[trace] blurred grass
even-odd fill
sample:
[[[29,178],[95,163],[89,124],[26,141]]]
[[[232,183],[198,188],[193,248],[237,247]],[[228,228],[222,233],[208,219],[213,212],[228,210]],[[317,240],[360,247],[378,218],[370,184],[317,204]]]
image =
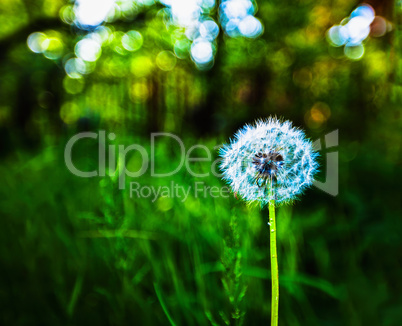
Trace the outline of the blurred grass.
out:
[[[144,199],[130,198],[129,189],[119,190],[118,183],[109,177],[84,179],[70,175],[63,162],[63,147],[48,147],[34,157],[21,151],[0,166],[2,179],[0,208],[2,212],[1,235],[2,283],[0,295],[2,306],[2,323],[28,325],[67,325],[95,324],[99,325],[148,324],[195,325],[258,324],[269,319],[270,306],[269,233],[266,225],[267,211],[248,207],[234,198],[197,198],[192,193],[184,204],[180,198]],[[358,191],[350,193],[345,188],[340,198],[333,198],[314,189],[307,192],[304,204],[280,208],[278,212],[278,232],[281,294],[280,319],[284,325],[359,325],[399,325],[400,257],[402,222],[393,213],[399,204],[383,205],[383,195],[377,192],[378,202],[365,205],[364,194]],[[171,181],[184,186],[200,182],[182,170],[171,178],[153,178],[146,174],[136,181],[149,186],[170,185]],[[163,167],[173,169],[180,160],[176,152],[161,146],[157,151],[157,157],[164,157]],[[97,152],[83,148],[81,155],[77,155],[77,166],[90,167],[97,164]],[[223,186],[218,178],[211,176],[201,180],[208,186]],[[374,210],[382,218],[367,220],[369,210]],[[208,164],[199,164],[198,171],[208,172]],[[355,187],[360,181],[351,180],[346,188]]]

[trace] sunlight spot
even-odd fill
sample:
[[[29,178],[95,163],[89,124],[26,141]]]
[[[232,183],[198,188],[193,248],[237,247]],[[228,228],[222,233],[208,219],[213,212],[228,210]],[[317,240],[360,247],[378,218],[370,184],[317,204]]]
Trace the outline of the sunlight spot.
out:
[[[46,45],[45,41],[47,40],[47,36],[44,33],[36,32],[29,35],[27,40],[27,44],[29,48],[32,52],[39,53],[44,53],[42,52],[46,50]]]
[[[44,49],[43,53],[46,58],[54,60],[58,59],[62,56],[64,47],[62,42],[58,38],[52,37],[53,38],[48,38],[44,41],[43,41],[42,45]]]
[[[372,24],[371,25],[371,35],[375,37],[379,37],[384,36],[387,31],[387,22],[384,18],[380,16],[376,16]]]
[[[158,67],[162,70],[166,71],[170,71],[175,67],[177,59],[173,53],[169,51],[163,51],[159,53],[156,58],[156,63]]]
[[[65,69],[67,75],[71,78],[81,78],[83,74],[87,74],[91,73],[94,69],[94,64],[92,63],[86,62],[79,58],[69,58],[64,65],[64,69]]]
[[[66,73],[70,78],[77,79],[82,77],[77,68],[77,66],[75,60],[81,60],[76,58],[72,58],[68,60],[65,62],[64,67]]]
[[[254,38],[262,34],[263,28],[261,21],[254,17],[256,10],[255,6],[252,1],[248,0],[227,0],[222,2],[219,8],[219,14],[221,23],[227,35],[233,37],[242,36],[252,38]]]
[[[246,16],[254,13],[254,7],[251,1],[247,0],[226,0],[228,1],[223,1],[221,5],[221,9],[228,20],[237,18],[240,19],[246,17]]]
[[[115,1],[116,0],[76,0],[75,8],[74,9],[76,17],[77,23],[83,27],[88,26],[95,26],[99,25],[107,18],[108,14],[112,11]]]
[[[205,64],[211,62],[213,59],[213,51],[212,44],[207,40],[201,38],[195,40],[191,47],[191,56],[195,63],[200,64]]]
[[[66,124],[70,124],[74,123],[80,118],[81,114],[79,106],[76,103],[72,102],[66,102],[61,106],[60,113],[60,117]]]
[[[138,50],[142,47],[143,43],[143,38],[141,34],[138,32],[133,30],[128,32],[122,37],[122,44],[125,49],[133,52]]]
[[[330,42],[333,46],[340,46],[345,45],[348,39],[348,32],[345,26],[337,25],[335,25],[328,30],[327,35],[328,38]]]
[[[202,22],[199,27],[199,30],[201,37],[211,41],[215,39],[218,36],[219,32],[219,26],[212,20],[207,20],[203,22]]]
[[[367,4],[363,4],[361,5],[360,5],[352,12],[350,16],[351,18],[356,17],[360,17],[366,20],[369,24],[373,21],[375,16],[375,12],[373,8],[369,5]]]
[[[370,32],[370,22],[366,19],[362,17],[355,17],[351,19],[350,19],[348,23],[344,26],[347,30],[348,38],[348,43],[353,44],[358,44],[362,42],[362,41],[366,39]]]
[[[72,78],[68,76],[66,76],[63,80],[63,85],[67,93],[72,94],[76,94],[81,93],[85,85],[85,83],[83,78]]]
[[[175,42],[174,47],[174,52],[177,57],[181,59],[184,59],[188,57],[189,50],[190,46],[190,41],[186,39],[182,39],[184,40],[179,40]]]
[[[132,60],[131,65],[131,71],[135,76],[139,77],[143,77],[148,75],[152,72],[154,65],[152,61],[149,57],[145,56],[140,56],[142,57],[136,57]]]
[[[358,60],[363,57],[364,53],[364,46],[361,44],[347,44],[344,49],[344,54],[349,58],[353,60]]]
[[[242,35],[246,37],[253,38],[258,36],[262,33],[263,29],[261,22],[258,19],[251,15],[249,15],[242,19],[238,25],[239,30]]]
[[[205,64],[210,62],[213,66],[214,53],[212,41],[213,43],[219,34],[219,26],[210,16],[215,8],[216,4],[216,0],[158,0],[168,8],[163,9],[158,12],[169,31],[172,27],[179,27],[175,30],[186,36],[190,42],[186,42],[176,35],[171,39],[174,43],[174,52],[177,58],[183,59],[187,57],[189,52],[193,60],[196,64],[197,68],[205,69]],[[204,42],[199,42],[201,38]]]
[[[202,12],[202,10],[199,5],[197,0],[176,0],[172,2],[171,7],[172,17],[176,23],[182,26],[188,26],[192,24],[194,20],[198,20]]]
[[[72,5],[66,5],[62,7],[59,12],[59,15],[62,21],[67,24],[73,24],[75,17],[74,9]]]
[[[93,38],[99,42],[100,43],[108,43],[109,39],[112,34],[112,32],[110,28],[105,26],[100,26],[96,28],[94,32],[86,36],[88,37]]]
[[[101,45],[96,41],[90,38],[84,38],[77,43],[75,47],[75,54],[80,58],[85,61],[92,62],[96,61],[100,56],[101,54]]]
[[[132,101],[138,103],[146,101],[149,97],[150,96],[150,92],[148,87],[145,81],[134,82],[130,90],[130,97]]]
[[[373,7],[367,4],[361,4],[351,13],[349,17],[344,18],[339,25],[334,25],[327,31],[326,35],[328,40],[331,45],[337,47],[345,45],[344,52],[345,56],[353,60],[359,60],[363,56],[365,51],[364,44],[370,35],[375,36],[383,36],[388,30],[387,25],[387,21],[383,18],[379,16],[376,16]]]

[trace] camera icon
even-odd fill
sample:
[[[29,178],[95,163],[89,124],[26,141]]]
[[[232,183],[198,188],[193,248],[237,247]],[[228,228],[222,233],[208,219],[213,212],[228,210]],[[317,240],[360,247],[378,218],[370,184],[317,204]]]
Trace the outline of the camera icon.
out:
[[[333,149],[339,145],[339,130],[337,129],[325,135],[324,140],[323,146],[320,138],[313,142],[314,149],[321,152],[322,157],[325,157],[325,182],[321,182],[317,180],[314,181],[314,186],[323,191],[333,196],[337,196],[339,192],[339,155],[338,150],[334,151]],[[322,152],[325,150],[325,153]]]

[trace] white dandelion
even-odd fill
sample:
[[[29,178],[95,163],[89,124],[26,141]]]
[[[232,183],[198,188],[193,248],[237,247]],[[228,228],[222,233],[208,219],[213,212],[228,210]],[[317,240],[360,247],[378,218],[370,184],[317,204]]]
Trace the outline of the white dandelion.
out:
[[[223,178],[230,186],[233,191],[249,202],[259,202],[263,205],[268,204],[270,200],[274,200],[277,205],[292,202],[308,187],[312,185],[318,167],[317,158],[318,154],[313,149],[311,141],[306,138],[304,132],[292,126],[292,122],[286,121],[282,122],[276,118],[271,117],[265,120],[259,120],[253,125],[248,124],[238,131],[231,142],[221,148],[220,154],[223,159],[220,167],[223,172]]]

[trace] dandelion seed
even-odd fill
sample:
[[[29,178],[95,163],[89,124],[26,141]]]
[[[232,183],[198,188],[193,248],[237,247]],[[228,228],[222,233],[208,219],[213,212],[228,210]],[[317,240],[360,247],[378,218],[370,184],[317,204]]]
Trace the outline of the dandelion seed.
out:
[[[311,141],[307,139],[302,131],[292,126],[290,121],[281,121],[276,118],[271,117],[265,120],[259,120],[253,125],[246,125],[236,133],[232,141],[221,148],[220,153],[223,159],[220,167],[223,172],[223,178],[237,195],[249,202],[259,202],[263,205],[268,204],[270,200],[274,200],[277,205],[294,201],[306,188],[312,185],[318,167],[317,158],[318,154],[313,149]]]

